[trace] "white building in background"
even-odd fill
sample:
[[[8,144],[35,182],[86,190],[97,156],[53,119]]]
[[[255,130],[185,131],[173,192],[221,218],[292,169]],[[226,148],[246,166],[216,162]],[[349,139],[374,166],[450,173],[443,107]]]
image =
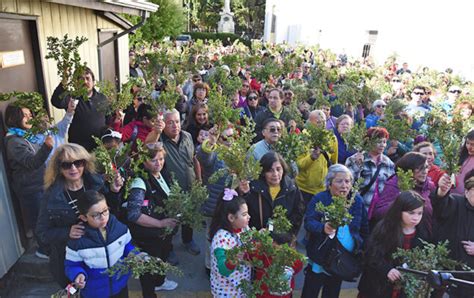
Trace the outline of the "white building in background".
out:
[[[473,40],[474,18],[470,15],[474,8],[474,2],[458,0],[445,1],[441,0],[401,0],[393,2],[374,0],[335,0],[331,1],[313,0],[267,0],[264,33],[264,40],[268,42],[297,44],[319,44],[323,48],[328,48],[337,53],[344,53],[354,57],[361,57],[365,46],[370,44],[370,54],[377,63],[383,63],[387,57],[395,53],[398,54],[398,63],[408,62],[410,69],[415,70],[420,66],[427,66],[441,71],[449,68],[469,79],[474,80],[474,44]]]

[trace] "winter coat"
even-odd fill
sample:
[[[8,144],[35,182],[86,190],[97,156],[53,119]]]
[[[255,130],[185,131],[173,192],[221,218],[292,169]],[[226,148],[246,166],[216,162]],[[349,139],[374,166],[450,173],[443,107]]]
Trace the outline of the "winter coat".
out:
[[[89,151],[93,150],[96,146],[95,142],[92,138],[92,136],[100,137],[102,130],[107,124],[105,112],[108,108],[108,101],[104,94],[98,92],[94,89],[91,97],[86,102],[84,99],[80,98],[68,133],[69,137],[68,141],[72,143],[78,143]],[[52,105],[57,108],[67,110],[69,100],[69,96],[64,96],[65,90],[60,82],[53,94],[51,100]]]
[[[304,206],[303,199],[300,191],[293,180],[287,176],[284,176],[280,184],[281,189],[276,198],[272,200],[269,190],[268,184],[262,179],[255,180],[250,183],[250,190],[244,197],[248,206],[249,214],[251,216],[249,224],[250,227],[254,227],[259,230],[259,229],[267,227],[268,221],[273,216],[273,209],[277,206],[283,206],[287,211],[287,217],[292,224],[292,229],[291,231],[295,236],[298,232],[303,218]],[[263,218],[260,217],[259,197],[261,197],[262,203],[262,208],[261,213]]]
[[[65,182],[63,178],[58,178],[53,185],[46,189],[41,205],[36,228],[36,234],[43,243],[47,243],[51,247],[50,258],[50,265],[53,275],[60,283],[64,282],[63,278],[64,274],[64,263],[65,249],[69,236],[71,226],[79,222],[78,217],[70,205],[64,193],[65,187]],[[101,176],[96,174],[84,173],[83,177],[84,181],[84,188],[87,190],[95,190],[103,193],[106,197],[108,206],[113,210],[117,209],[119,205],[119,195],[109,191],[104,182]]]
[[[43,178],[45,170],[45,163],[51,151],[45,144],[41,145],[30,142],[24,138],[16,135],[7,135],[5,138],[6,154],[7,160],[11,173],[11,179],[14,192],[19,196],[33,194],[42,191],[44,182]]]
[[[353,155],[358,151],[354,150],[348,150],[347,145],[344,140],[340,133],[335,128],[334,131],[333,129],[335,137],[336,136],[338,144],[338,159],[337,163],[341,164],[345,164],[347,158]]]
[[[332,196],[329,190],[326,190],[315,195],[307,206],[304,221],[305,230],[310,233],[310,237],[306,247],[308,257],[317,264],[322,264],[322,259],[317,254],[316,248],[325,240],[327,236],[324,232],[323,213],[316,211],[316,205],[319,201],[325,206],[332,204]],[[364,240],[368,234],[368,225],[367,214],[362,199],[359,195],[356,195],[355,199],[348,212],[354,217],[348,227],[356,245],[354,251],[361,250]]]
[[[393,284],[388,280],[387,275],[390,270],[401,265],[390,257],[386,257],[381,259],[367,258],[366,257],[362,275],[360,279],[358,287],[360,294],[365,298],[371,298],[392,297],[393,288]],[[427,229],[421,224],[417,226],[415,235],[411,242],[411,248],[419,247],[423,246],[421,239],[426,241],[431,240],[427,236]],[[373,239],[371,236],[367,243],[367,250],[373,245]],[[399,298],[407,296],[401,291]]]
[[[110,215],[109,220],[106,226],[106,239],[104,239],[100,231],[85,224],[84,234],[81,238],[69,240],[66,248],[65,265],[65,272],[67,277],[72,281],[80,274],[85,275],[86,286],[81,291],[81,297],[109,297],[117,294],[127,286],[130,273],[120,275],[117,272],[114,276],[110,276],[104,272],[118,262],[126,257],[134,248],[131,242],[131,236],[127,226],[118,221],[114,215]]]
[[[393,174],[386,182],[384,188],[381,194],[380,194],[378,202],[375,203],[373,213],[373,218],[377,221],[382,219],[387,212],[390,207],[400,193],[400,190],[398,186],[398,178],[396,174]],[[432,219],[433,209],[431,201],[429,197],[431,192],[436,189],[435,187],[428,176],[425,182],[422,187],[415,186],[414,191],[421,195],[425,203],[424,206],[424,216],[429,229],[431,230],[432,224]]]
[[[205,143],[197,148],[196,156],[201,166],[203,183],[207,188],[209,194],[208,198],[204,203],[202,207],[202,211],[205,216],[212,217],[216,208],[219,196],[222,194],[226,186],[226,181],[229,175],[225,175],[217,180],[215,183],[209,183],[208,179],[217,171],[225,168],[225,162],[219,159],[215,151],[206,150],[207,141],[205,141]]]

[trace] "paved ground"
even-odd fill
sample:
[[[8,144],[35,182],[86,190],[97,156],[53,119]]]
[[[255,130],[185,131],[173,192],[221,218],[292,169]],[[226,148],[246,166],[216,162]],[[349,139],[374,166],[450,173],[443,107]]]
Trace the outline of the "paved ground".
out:
[[[183,272],[183,277],[178,277],[170,276],[169,278],[178,282],[179,286],[175,291],[164,293],[159,293],[157,297],[211,297],[209,289],[209,281],[204,269],[204,253],[197,256],[193,256],[187,253],[181,243],[179,235],[174,237],[174,249],[178,256],[180,263],[178,266]],[[4,297],[10,297],[14,298],[21,297],[51,297],[52,293],[56,292],[58,288],[54,282],[39,282],[31,280],[25,280],[21,284],[17,283],[10,291],[9,295]],[[356,283],[343,283],[343,289],[340,297],[347,298],[357,296]],[[141,297],[141,288],[138,280],[131,279],[129,283],[130,297]],[[205,243],[204,231],[195,232],[195,240],[203,251]],[[304,276],[301,272],[296,279],[296,291],[294,297],[299,297],[303,282]],[[298,246],[298,250],[302,250],[302,246]]]

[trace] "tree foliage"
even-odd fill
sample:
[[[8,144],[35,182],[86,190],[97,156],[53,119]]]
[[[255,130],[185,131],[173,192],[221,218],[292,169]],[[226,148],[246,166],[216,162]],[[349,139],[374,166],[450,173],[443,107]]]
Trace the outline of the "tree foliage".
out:
[[[135,34],[130,36],[130,44],[134,45],[143,41],[150,43],[160,40],[167,36],[174,37],[184,31],[186,19],[182,7],[176,2],[172,0],[151,0],[149,1],[159,6],[158,10],[150,15],[143,26],[136,30]],[[128,20],[135,24],[137,24],[140,20],[140,16],[134,16],[124,15]]]

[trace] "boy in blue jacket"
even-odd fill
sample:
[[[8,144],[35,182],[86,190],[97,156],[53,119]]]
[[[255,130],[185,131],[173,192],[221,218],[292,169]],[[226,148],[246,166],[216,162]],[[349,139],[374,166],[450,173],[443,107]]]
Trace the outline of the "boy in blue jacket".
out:
[[[84,235],[78,239],[70,239],[66,247],[65,268],[66,276],[75,283],[76,287],[81,289],[81,297],[128,297],[128,291],[127,284],[130,274],[109,277],[105,272],[108,268],[112,267],[115,263],[127,256],[134,248],[131,242],[131,235],[127,227],[117,220],[115,216],[111,215],[104,196],[98,192],[93,190],[87,190],[77,201],[77,206],[80,213],[79,218],[85,223]]]

